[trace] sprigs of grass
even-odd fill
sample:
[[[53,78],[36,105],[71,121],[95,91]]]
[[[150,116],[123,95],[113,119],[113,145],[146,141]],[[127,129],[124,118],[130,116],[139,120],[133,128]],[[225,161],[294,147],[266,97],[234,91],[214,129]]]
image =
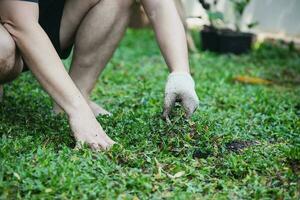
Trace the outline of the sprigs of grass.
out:
[[[65,117],[51,115],[51,100],[41,89],[30,74],[25,74],[15,82],[7,86],[4,102],[0,104],[0,198],[5,199],[126,199],[159,199],[163,198],[184,199],[299,199],[299,132],[299,99],[300,89],[296,84],[268,85],[248,85],[234,82],[231,78],[241,75],[246,75],[271,79],[277,78],[292,79],[300,74],[300,54],[285,48],[262,45],[251,54],[242,56],[220,55],[204,52],[190,56],[192,72],[197,84],[197,91],[201,100],[201,107],[191,120],[183,119],[183,111],[179,108],[175,108],[171,124],[165,123],[161,118],[164,85],[167,75],[167,70],[150,31],[134,31],[130,30],[97,85],[92,98],[113,113],[113,117],[98,117],[106,132],[119,143],[109,152],[94,153],[87,149],[73,150],[74,142]],[[293,77],[286,74],[286,70],[293,71]]]

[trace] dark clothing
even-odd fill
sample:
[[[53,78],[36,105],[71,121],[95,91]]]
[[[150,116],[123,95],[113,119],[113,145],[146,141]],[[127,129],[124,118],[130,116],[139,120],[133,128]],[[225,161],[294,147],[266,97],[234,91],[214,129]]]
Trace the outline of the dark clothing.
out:
[[[65,59],[70,55],[72,48],[72,46],[66,49],[61,49],[60,42],[60,29],[63,13],[65,2],[65,0],[40,0],[39,3],[39,9],[40,13],[39,22],[42,27],[48,35],[58,53],[60,57],[60,58]]]
[[[26,1],[38,3],[40,1],[38,0],[20,0],[22,1]]]
[[[64,59],[68,58],[71,52],[72,48],[72,46],[71,46],[66,49],[61,49],[60,40],[60,29],[63,13],[65,2],[67,0],[20,0],[23,1],[34,2],[39,4],[39,22],[41,26],[47,34],[56,50],[60,58]],[[26,71],[26,67],[25,65],[25,69]]]

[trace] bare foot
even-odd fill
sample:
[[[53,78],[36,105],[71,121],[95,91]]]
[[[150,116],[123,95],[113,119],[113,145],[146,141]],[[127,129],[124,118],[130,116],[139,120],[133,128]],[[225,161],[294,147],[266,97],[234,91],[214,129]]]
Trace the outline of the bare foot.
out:
[[[96,103],[92,101],[88,101],[88,103],[91,109],[96,117],[100,115],[106,115],[111,116],[112,114],[100,106]],[[58,115],[59,114],[65,113],[64,112],[61,107],[56,104],[54,104],[53,108],[53,112]]]
[[[96,117],[100,115],[106,115],[111,116],[112,114],[100,106],[96,103],[92,101],[89,101],[88,103],[93,112]]]
[[[72,131],[77,142],[81,144],[84,143],[88,144],[91,149],[96,150],[106,150],[113,146],[116,143],[110,138],[106,134],[98,122],[92,114],[77,113],[76,116],[69,117],[69,121]]]

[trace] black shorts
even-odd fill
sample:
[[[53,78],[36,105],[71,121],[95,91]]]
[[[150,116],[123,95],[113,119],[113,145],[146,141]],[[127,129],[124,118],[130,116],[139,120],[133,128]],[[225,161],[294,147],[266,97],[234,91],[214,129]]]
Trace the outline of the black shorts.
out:
[[[40,1],[34,0],[24,0],[26,1],[35,2],[39,4],[39,22],[42,27],[47,34],[56,50],[61,59],[65,59],[68,58],[71,52],[72,48],[72,46],[71,46],[66,49],[62,49],[60,43],[60,30],[62,17],[65,4],[65,0],[38,0]],[[28,69],[29,68],[25,65],[24,70]]]

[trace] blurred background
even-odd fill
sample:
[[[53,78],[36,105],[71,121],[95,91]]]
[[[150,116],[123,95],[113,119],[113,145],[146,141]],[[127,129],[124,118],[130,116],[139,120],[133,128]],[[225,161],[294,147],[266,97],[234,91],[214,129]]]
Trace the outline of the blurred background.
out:
[[[294,41],[298,43],[300,42],[300,21],[299,23],[300,15],[300,0],[252,0],[250,1],[245,1],[247,4],[242,15],[241,22],[241,26],[243,30],[255,32],[258,36],[259,39],[270,38],[277,38],[289,41]],[[207,13],[198,0],[182,0],[186,14],[188,17],[187,21],[190,27],[199,28],[204,24],[208,24],[209,22]],[[224,14],[224,21],[227,26],[232,28],[237,20],[237,17],[235,13],[235,2],[242,2],[244,1],[221,0],[206,0],[211,4],[216,4],[215,9]],[[258,22],[256,26],[250,29],[246,26],[249,24],[254,22]]]
[[[235,0],[174,0],[187,30],[194,30],[194,31],[209,30],[208,35],[211,37],[212,34],[212,29],[216,29],[213,31],[224,36],[224,29],[227,37],[230,30],[230,37],[232,37],[234,33],[232,32],[238,32],[235,37],[241,37],[241,33],[252,33],[251,41],[246,42],[249,47],[234,47],[237,48],[250,48],[249,45],[253,45],[253,40],[261,42],[268,40],[279,40],[283,42],[290,43],[296,48],[300,48],[300,11],[300,0]],[[137,2],[135,7],[135,11],[131,21],[131,27],[140,28],[147,26],[149,22],[143,10]],[[207,50],[217,51],[219,52],[224,50],[215,50],[219,48],[223,49],[223,47],[216,47],[219,44],[213,44],[215,47],[208,47],[212,45],[205,42],[209,40],[202,35],[202,42],[206,43],[206,44],[202,44],[202,49]],[[188,31],[187,31],[189,47],[191,51],[196,51],[195,46],[197,46],[191,37]],[[243,50],[234,50],[228,53],[242,53],[249,50],[241,49]],[[233,41],[229,41],[229,43],[234,43],[234,42],[243,43],[243,41],[234,39]],[[216,38],[210,38],[214,41]],[[227,39],[224,43],[228,43]]]

